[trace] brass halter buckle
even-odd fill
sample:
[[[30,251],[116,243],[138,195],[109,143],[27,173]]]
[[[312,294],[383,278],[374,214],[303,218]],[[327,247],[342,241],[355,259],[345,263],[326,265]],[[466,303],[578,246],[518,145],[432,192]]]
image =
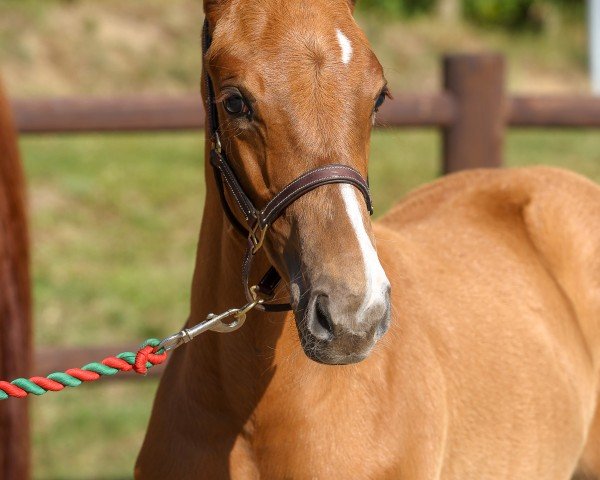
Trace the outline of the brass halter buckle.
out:
[[[166,351],[170,351],[184,344],[189,342],[201,334],[207,331],[212,331],[222,333],[231,333],[241,328],[244,324],[248,313],[252,310],[267,300],[258,296],[258,286],[253,286],[250,290],[253,300],[242,307],[228,310],[218,315],[213,314],[209,314],[204,321],[192,327],[183,330],[165,339],[156,347],[156,351],[163,349]],[[233,321],[225,324],[224,320],[233,316]]]
[[[256,254],[262,247],[264,243],[269,226],[268,224],[263,228],[260,227],[260,223],[257,221],[255,225],[250,232],[249,237],[253,245],[252,254]]]
[[[214,150],[220,155],[222,152],[222,145],[220,139],[219,133],[218,132],[214,132],[213,136],[211,141],[213,150]]]

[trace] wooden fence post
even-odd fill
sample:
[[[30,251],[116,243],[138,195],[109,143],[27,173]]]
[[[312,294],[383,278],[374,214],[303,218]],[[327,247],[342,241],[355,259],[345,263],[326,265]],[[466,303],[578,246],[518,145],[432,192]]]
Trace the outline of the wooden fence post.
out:
[[[29,267],[29,247],[26,216],[25,181],[17,145],[17,133],[12,121],[8,102],[0,84],[0,380],[9,380],[19,377],[28,377],[30,373],[31,337],[31,310]],[[28,400],[9,399],[0,402],[0,480],[25,480],[29,478],[29,454],[30,448],[28,410]]]
[[[504,134],[506,124],[505,113],[506,108],[504,78],[505,69],[504,58],[498,54],[470,55],[459,54],[444,57],[444,84],[447,92],[455,99],[455,122],[444,129],[443,140],[443,172],[448,173],[471,168],[490,167],[499,167],[502,163]]]

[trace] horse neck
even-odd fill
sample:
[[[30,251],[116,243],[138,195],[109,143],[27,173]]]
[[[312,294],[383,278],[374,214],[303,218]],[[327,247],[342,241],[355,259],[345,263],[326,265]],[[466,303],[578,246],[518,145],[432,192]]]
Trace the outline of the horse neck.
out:
[[[246,302],[242,281],[242,262],[245,250],[246,239],[233,229],[223,210],[211,166],[207,160],[205,170],[206,186],[206,198],[198,248],[192,289],[190,318],[187,326],[195,325],[205,320],[209,313],[220,313],[232,308],[242,307]],[[186,347],[189,370],[193,377],[204,377],[208,373],[219,382],[231,382],[240,374],[239,363],[249,366],[253,365],[252,369],[257,376],[264,372],[269,366],[274,352],[274,346],[280,335],[286,314],[270,314],[254,311],[249,313],[245,325],[237,332],[226,334],[207,333]],[[268,260],[260,254],[255,261],[254,269],[256,273],[262,274],[269,268]],[[244,375],[244,383],[252,378],[254,373],[246,371]],[[231,358],[236,358],[236,363],[229,362]],[[205,154],[207,159],[209,152],[207,147]]]
[[[219,313],[230,308],[242,306],[246,302],[241,279],[241,268],[244,252],[245,238],[232,228],[222,208],[215,180],[213,176],[212,167],[208,161],[209,153],[207,148],[206,157],[205,175],[206,183],[206,194],[204,210],[197,252],[195,269],[192,289],[191,322],[196,324],[204,320],[209,313]]]

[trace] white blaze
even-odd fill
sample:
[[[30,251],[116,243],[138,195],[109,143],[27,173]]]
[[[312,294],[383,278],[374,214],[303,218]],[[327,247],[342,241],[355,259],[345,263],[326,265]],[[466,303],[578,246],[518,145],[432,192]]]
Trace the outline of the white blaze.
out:
[[[341,49],[342,55],[342,61],[344,64],[348,64],[352,58],[353,50],[352,45],[350,41],[344,34],[340,29],[336,29],[336,33],[339,45]]]
[[[389,285],[389,281],[381,265],[376,252],[369,236],[366,231],[355,187],[348,184],[344,184],[340,186],[347,213],[351,223],[355,231],[363,258],[365,271],[365,276],[367,291],[359,312],[359,317],[373,304],[379,299],[383,298],[385,291]]]

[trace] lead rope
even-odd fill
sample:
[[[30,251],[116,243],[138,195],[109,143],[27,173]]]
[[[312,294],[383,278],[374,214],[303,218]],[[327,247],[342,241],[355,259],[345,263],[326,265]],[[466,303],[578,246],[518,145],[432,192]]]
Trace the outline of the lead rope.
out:
[[[166,361],[168,352],[163,348],[157,349],[161,342],[156,339],[149,339],[143,343],[137,353],[127,352],[108,357],[101,361],[88,364],[80,368],[69,369],[64,372],[56,372],[44,377],[19,378],[10,382],[0,381],[0,400],[5,400],[11,397],[16,398],[24,398],[31,394],[39,397],[50,391],[55,392],[60,391],[67,387],[77,387],[86,382],[93,382],[105,376],[113,376],[120,372],[128,372],[133,371],[144,376],[149,369]]]
[[[136,353],[126,352],[106,358],[100,362],[91,363],[79,368],[70,369],[63,372],[56,372],[44,377],[19,378],[10,382],[0,381],[0,401],[11,398],[24,398],[31,394],[38,396],[43,395],[50,391],[55,392],[61,391],[66,387],[77,387],[87,382],[93,382],[105,376],[113,376],[120,372],[134,372],[144,376],[152,367],[164,363],[167,359],[168,352],[191,341],[198,336],[208,331],[223,333],[230,333],[236,331],[244,325],[247,314],[258,306],[264,303],[264,299],[259,297],[258,286],[253,286],[251,290],[252,299],[245,305],[239,308],[232,308],[218,315],[209,314],[203,322],[172,335],[163,340],[151,339],[145,341]]]

